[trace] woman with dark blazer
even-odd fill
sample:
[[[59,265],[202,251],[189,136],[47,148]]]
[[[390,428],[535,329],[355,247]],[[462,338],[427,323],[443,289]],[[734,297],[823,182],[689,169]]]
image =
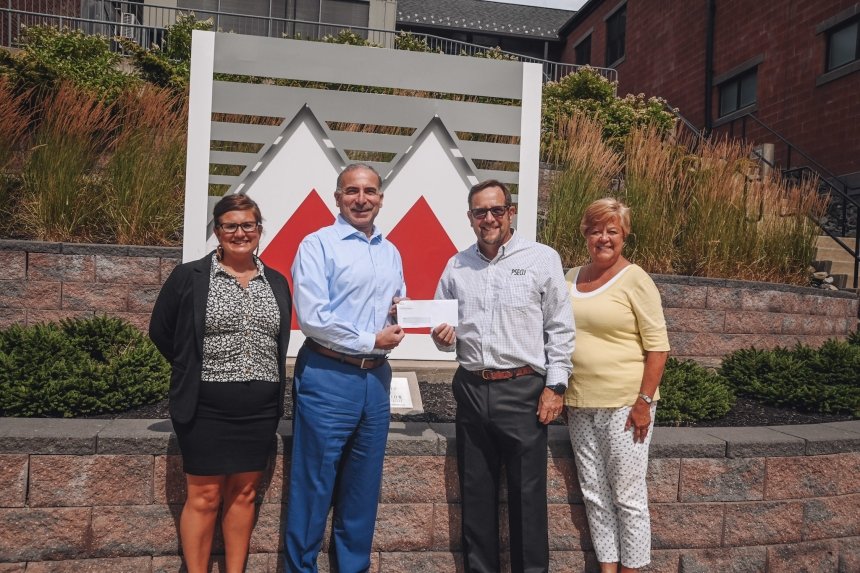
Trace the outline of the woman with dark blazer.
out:
[[[154,307],[149,332],[151,339],[172,366],[169,410],[182,455],[188,495],[180,519],[180,538],[188,573],[207,572],[218,511],[223,506],[221,518],[227,573],[243,572],[254,521],[256,490],[268,462],[278,422],[283,414],[286,356],[290,332],[291,298],[288,283],[281,273],[264,266],[255,253],[259,246],[262,218],[257,204],[247,196],[235,194],[220,199],[213,211],[218,249],[199,260],[177,266],[163,286]]]

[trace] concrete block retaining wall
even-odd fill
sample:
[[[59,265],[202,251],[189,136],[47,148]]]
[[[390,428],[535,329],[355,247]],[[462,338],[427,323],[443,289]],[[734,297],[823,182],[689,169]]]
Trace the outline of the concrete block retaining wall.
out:
[[[125,318],[142,329],[146,329],[153,304],[163,282],[181,258],[181,248],[145,247],[0,240],[0,267],[5,271],[0,280],[0,329],[15,323],[25,324],[104,313]],[[798,342],[817,346],[829,337],[844,337],[857,327],[858,299],[856,294],[777,284],[663,275],[654,275],[662,295],[674,356],[696,358],[705,362],[716,362],[727,353],[750,346],[766,348],[778,345],[791,346]]]
[[[656,428],[652,446],[649,479],[653,532],[653,563],[646,571],[673,573],[709,572],[784,572],[849,573],[860,571],[860,421],[816,425],[763,428]],[[4,418],[0,420],[0,572],[68,572],[142,573],[180,572],[177,522],[184,498],[182,469],[168,420],[72,420]],[[452,425],[393,423],[389,436],[371,572],[461,572],[458,490]],[[561,572],[594,571],[595,563],[565,426],[552,426],[548,467],[551,570]],[[284,422],[279,430],[278,451],[259,500],[259,516],[253,535],[248,572],[281,572],[279,552],[286,497],[284,477],[289,471],[290,426]],[[328,560],[322,555],[321,571],[328,571]]]

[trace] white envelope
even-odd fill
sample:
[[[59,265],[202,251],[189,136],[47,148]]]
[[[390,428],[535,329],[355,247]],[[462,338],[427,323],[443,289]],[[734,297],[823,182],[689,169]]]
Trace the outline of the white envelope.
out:
[[[434,328],[438,325],[444,323],[453,326],[457,326],[458,320],[458,301],[453,299],[445,299],[441,300],[405,300],[397,303],[397,320],[399,325],[405,328]]]

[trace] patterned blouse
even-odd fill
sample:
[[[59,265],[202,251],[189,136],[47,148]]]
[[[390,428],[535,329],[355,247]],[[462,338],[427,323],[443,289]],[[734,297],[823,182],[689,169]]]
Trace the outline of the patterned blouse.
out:
[[[210,275],[210,285],[206,310],[203,351],[202,380],[211,382],[262,381],[279,382],[277,339],[280,327],[280,312],[272,290],[264,275],[262,262],[254,256],[258,274],[250,280],[247,288],[243,288],[235,277],[224,268],[213,254]]]

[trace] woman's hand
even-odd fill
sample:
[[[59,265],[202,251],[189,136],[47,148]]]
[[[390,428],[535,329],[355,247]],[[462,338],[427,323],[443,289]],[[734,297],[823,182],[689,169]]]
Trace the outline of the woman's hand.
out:
[[[651,421],[651,407],[642,400],[638,398],[631,409],[625,424],[625,431],[633,427],[633,441],[643,443],[647,437]]]

